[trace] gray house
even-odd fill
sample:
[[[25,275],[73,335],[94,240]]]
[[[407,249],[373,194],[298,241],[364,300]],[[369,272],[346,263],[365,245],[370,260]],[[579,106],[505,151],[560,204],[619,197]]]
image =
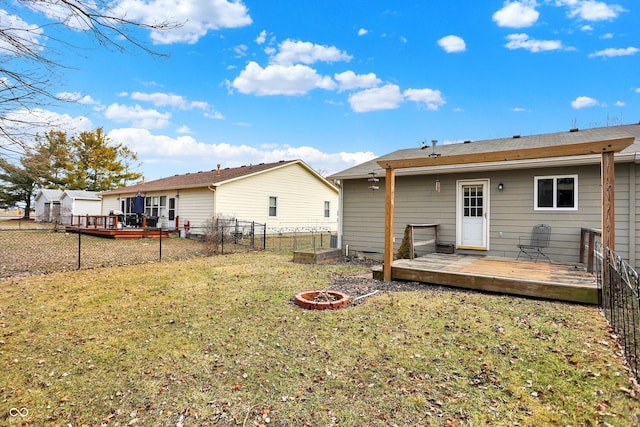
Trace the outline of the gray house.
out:
[[[438,242],[450,244],[459,253],[516,257],[519,251],[517,245],[521,236],[528,236],[533,225],[544,223],[552,227],[550,246],[544,251],[553,261],[579,261],[581,228],[600,229],[602,225],[601,154],[595,153],[588,155],[552,156],[547,158],[451,164],[436,166],[403,168],[395,171],[395,187],[393,227],[394,253],[399,248],[407,224],[437,224]],[[640,266],[640,149],[640,124],[636,124],[527,136],[515,136],[507,138],[399,150],[328,177],[340,182],[340,241],[343,249],[372,256],[384,254],[385,239],[385,169],[381,166],[384,162],[424,157],[477,155],[520,150],[538,146],[559,146],[634,137],[634,143],[615,155],[615,251],[635,267]],[[434,246],[417,247],[417,252],[434,252]],[[425,234],[433,230],[420,230]]]

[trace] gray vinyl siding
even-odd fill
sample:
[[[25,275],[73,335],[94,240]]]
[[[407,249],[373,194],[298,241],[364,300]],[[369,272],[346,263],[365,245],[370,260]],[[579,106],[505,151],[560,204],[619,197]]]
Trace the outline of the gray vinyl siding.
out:
[[[520,236],[528,236],[533,225],[543,223],[550,225],[552,230],[550,247],[545,251],[553,261],[577,262],[579,258],[580,227],[601,228],[601,190],[599,165],[579,165],[570,167],[526,169],[515,171],[492,171],[463,174],[396,176],[395,198],[394,251],[399,248],[407,223],[439,223],[439,241],[451,243],[456,242],[456,189],[458,180],[489,180],[489,232],[488,237],[489,251],[458,251],[464,253],[472,253],[516,258],[518,252],[517,245]],[[369,184],[366,179],[347,179],[343,181],[343,247],[348,244],[351,251],[382,253],[384,245],[385,178],[380,178],[379,190],[375,191],[368,189]],[[578,211],[538,211],[534,209],[534,176],[578,175]],[[630,164],[616,164],[616,251],[624,258],[628,257],[630,219],[629,212]],[[418,254],[433,251],[433,245],[418,249]],[[640,190],[636,184],[636,207],[640,198]],[[436,178],[440,180],[440,193],[435,192]],[[501,192],[497,188],[501,181],[505,186]],[[636,227],[640,225],[635,214],[636,221],[632,222]],[[636,254],[640,251],[636,239]],[[640,184],[640,177],[635,178]]]

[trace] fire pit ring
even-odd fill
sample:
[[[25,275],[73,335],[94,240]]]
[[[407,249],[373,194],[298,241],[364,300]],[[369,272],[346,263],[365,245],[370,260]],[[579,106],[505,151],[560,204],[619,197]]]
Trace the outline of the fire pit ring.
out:
[[[295,304],[305,309],[314,310],[334,310],[342,308],[346,306],[351,302],[348,296],[343,293],[335,291],[306,291],[297,294],[294,299]]]

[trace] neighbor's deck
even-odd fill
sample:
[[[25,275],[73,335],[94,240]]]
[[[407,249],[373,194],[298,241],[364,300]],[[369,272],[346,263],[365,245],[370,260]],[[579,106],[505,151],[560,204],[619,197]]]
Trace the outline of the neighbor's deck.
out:
[[[597,304],[599,292],[596,275],[586,272],[583,264],[561,263],[541,261],[518,260],[489,256],[434,253],[411,260],[403,259],[394,261],[392,267],[392,280],[404,280],[478,290],[591,304]],[[382,279],[382,266],[374,270],[375,278]]]
[[[120,229],[108,228],[67,226],[65,228],[67,232],[78,233],[99,237],[115,239],[130,239],[153,238],[167,238],[171,237],[171,232],[166,230],[139,228],[124,228]]]

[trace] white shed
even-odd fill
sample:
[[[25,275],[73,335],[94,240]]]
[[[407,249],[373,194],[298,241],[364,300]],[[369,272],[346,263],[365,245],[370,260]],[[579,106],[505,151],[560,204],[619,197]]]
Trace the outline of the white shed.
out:
[[[94,215],[101,215],[101,199],[97,192],[81,190],[65,190],[60,197],[61,222],[64,224],[70,224],[71,216]]]
[[[60,221],[61,207],[61,202],[60,200],[63,194],[63,190],[51,189],[41,189],[35,197],[35,220],[38,222],[49,222]]]

